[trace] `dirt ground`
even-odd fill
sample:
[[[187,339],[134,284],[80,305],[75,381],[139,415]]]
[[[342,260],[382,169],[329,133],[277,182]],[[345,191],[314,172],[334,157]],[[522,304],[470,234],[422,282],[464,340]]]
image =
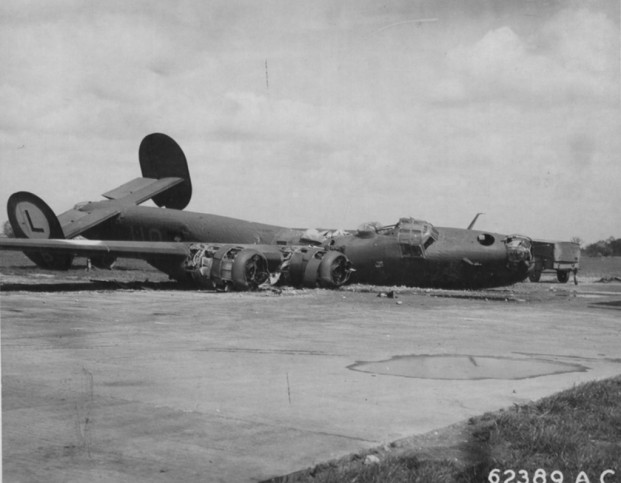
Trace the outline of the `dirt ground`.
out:
[[[0,253],[2,356],[3,481],[259,481],[359,451],[425,434],[489,410],[534,400],[578,383],[621,373],[621,282],[620,259],[583,259],[578,285],[557,283],[553,274],[544,274],[541,283],[522,283],[511,287],[482,291],[446,291],[355,286],[336,291],[287,289],[281,292],[226,293],[184,290],[141,262],[124,262],[112,270],[85,271],[83,260],[77,260],[76,268],[64,273],[41,271],[21,254]]]

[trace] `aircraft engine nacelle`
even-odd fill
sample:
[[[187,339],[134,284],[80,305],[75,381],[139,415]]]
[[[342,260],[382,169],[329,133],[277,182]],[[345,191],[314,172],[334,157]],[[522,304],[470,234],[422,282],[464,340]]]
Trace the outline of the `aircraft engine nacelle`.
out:
[[[217,246],[211,245],[197,244],[190,246],[191,256],[186,262],[186,270],[194,281],[207,288],[213,288],[225,291],[233,289],[238,290],[253,290],[264,283],[269,279],[268,261],[266,257],[257,250],[233,245]]]
[[[284,276],[282,282],[295,286],[302,286],[310,288],[335,288],[339,287],[347,282],[350,276],[352,270],[350,261],[342,252],[315,247],[303,247],[293,251],[288,259],[283,264],[282,271]]]
[[[253,290],[269,281],[270,285],[287,285],[312,288],[336,288],[346,283],[352,270],[350,261],[342,252],[316,247],[283,247],[260,245],[262,246],[210,245],[197,243],[190,246],[190,255],[185,263],[185,270],[193,281],[206,288],[222,290]]]

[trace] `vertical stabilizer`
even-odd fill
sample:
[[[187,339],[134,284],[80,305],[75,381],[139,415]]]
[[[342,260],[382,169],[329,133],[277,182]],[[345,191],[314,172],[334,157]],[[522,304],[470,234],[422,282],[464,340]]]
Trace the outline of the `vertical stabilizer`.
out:
[[[17,192],[10,196],[7,205],[7,210],[10,223],[17,238],[46,239],[65,239],[61,224],[51,208],[40,197],[28,192]],[[67,270],[71,265],[74,258],[72,254],[54,253],[36,250],[25,250],[24,254],[40,267],[48,269]]]
[[[191,199],[192,189],[189,171],[186,158],[180,146],[170,137],[161,133],[153,133],[146,136],[142,141],[139,148],[139,159],[143,177],[155,179],[170,178],[182,178],[183,182],[151,198],[158,206],[181,210],[187,206]]]

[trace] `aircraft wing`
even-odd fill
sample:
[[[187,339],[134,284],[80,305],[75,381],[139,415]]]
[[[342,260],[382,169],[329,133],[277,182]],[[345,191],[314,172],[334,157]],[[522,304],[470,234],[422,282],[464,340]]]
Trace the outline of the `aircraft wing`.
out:
[[[273,284],[282,276],[285,284],[312,287],[337,287],[347,282],[351,269],[349,261],[343,253],[318,247],[280,247],[273,245],[210,245],[198,243],[48,239],[25,238],[0,238],[0,250],[22,251],[34,261],[33,257],[41,258],[44,263],[38,263],[39,266],[65,269],[69,267],[74,256],[110,258],[118,257],[144,259],[177,280],[191,280],[201,286],[226,290],[229,286],[241,291],[256,288],[269,280]],[[55,262],[50,258],[63,258],[68,259]]]
[[[70,254],[78,256],[93,257],[99,255],[105,255],[118,257],[144,259],[159,256],[177,257],[182,259],[188,256],[190,252],[187,244],[179,242],[157,242],[123,241],[80,240],[50,239],[0,238],[0,249],[19,251],[42,251],[55,253]]]

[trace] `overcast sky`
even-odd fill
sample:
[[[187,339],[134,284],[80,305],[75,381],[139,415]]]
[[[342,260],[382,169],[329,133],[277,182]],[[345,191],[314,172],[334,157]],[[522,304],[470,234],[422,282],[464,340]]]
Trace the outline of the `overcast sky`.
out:
[[[476,228],[505,233],[521,233],[540,239],[568,239],[576,235],[589,242],[621,234],[621,153],[619,0],[569,1],[540,0],[266,1],[109,1],[1,0],[0,9],[0,198],[2,205],[13,191],[24,190],[39,194],[59,214],[80,201],[101,199],[100,194],[140,175],[137,153],[141,138],[152,132],[165,132],[179,142],[188,159],[195,194],[188,209],[289,226],[353,227],[373,219],[391,225],[402,215],[425,219],[438,226],[467,226],[476,212],[485,212]]]

